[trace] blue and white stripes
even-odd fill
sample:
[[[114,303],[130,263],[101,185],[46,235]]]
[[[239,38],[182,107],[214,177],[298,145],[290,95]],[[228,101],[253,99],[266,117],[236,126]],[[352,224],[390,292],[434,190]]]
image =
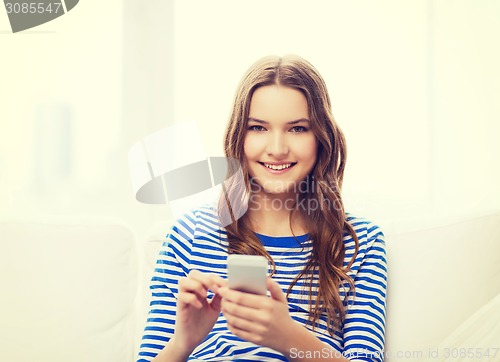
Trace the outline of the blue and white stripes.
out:
[[[150,361],[154,358],[173,335],[174,328],[178,280],[192,269],[217,274],[226,279],[227,242],[225,230],[219,226],[215,212],[209,207],[194,210],[180,218],[172,228],[160,252],[151,285],[152,300],[139,354],[138,362]],[[356,290],[355,297],[349,296],[347,313],[342,330],[337,332],[334,339],[327,332],[326,315],[320,321],[314,333],[321,340],[353,361],[382,361],[385,324],[385,304],[387,277],[385,245],[383,235],[379,228],[368,221],[349,215],[348,221],[354,228],[359,240],[359,251],[349,273],[354,281]],[[228,330],[225,317],[221,314],[212,331],[191,355],[189,361],[286,361],[284,356],[272,350],[242,340],[235,336]],[[257,234],[276,264],[277,270],[273,277],[280,285],[284,293],[297,274],[301,272],[310,256],[312,244],[307,235],[292,237],[271,237]],[[303,288],[304,284],[299,281],[294,287],[288,297],[290,315],[298,322],[306,324],[308,317],[308,300]],[[347,234],[344,239],[346,249],[345,266],[353,255],[355,244],[351,237]]]

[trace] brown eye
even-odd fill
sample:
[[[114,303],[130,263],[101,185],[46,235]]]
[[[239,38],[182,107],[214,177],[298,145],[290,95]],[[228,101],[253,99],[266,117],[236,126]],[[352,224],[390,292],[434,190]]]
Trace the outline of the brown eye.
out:
[[[296,126],[290,129],[292,130],[289,131],[296,133],[306,132],[307,130],[307,128],[302,126]]]
[[[248,128],[248,130],[253,131],[262,132],[260,131],[265,131],[265,128],[259,125],[253,125]]]

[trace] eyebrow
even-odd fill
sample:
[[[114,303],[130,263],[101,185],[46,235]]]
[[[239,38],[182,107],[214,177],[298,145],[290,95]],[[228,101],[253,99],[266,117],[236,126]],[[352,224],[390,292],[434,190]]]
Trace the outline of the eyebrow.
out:
[[[306,122],[310,123],[310,120],[305,118],[302,118],[300,119],[288,122],[287,123],[288,125],[292,125],[297,124],[302,122]],[[248,120],[249,123],[251,121],[256,122],[262,124],[269,124],[269,122],[251,117],[249,117]]]

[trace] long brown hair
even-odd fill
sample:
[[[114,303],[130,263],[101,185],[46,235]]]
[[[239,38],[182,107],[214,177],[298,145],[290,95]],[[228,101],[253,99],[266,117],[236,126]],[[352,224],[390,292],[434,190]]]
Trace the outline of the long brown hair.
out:
[[[244,200],[244,193],[249,194],[251,186],[243,149],[251,100],[254,91],[260,87],[270,85],[283,85],[300,91],[306,97],[311,125],[311,129],[318,141],[317,162],[305,181],[312,186],[298,196],[300,201],[290,214],[290,225],[294,214],[299,213],[305,224],[312,243],[311,257],[301,273],[297,276],[288,289],[288,294],[300,278],[308,278],[310,315],[308,320],[314,330],[323,314],[326,314],[329,333],[333,336],[334,331],[339,328],[345,315],[345,307],[339,295],[340,288],[347,288],[345,298],[354,292],[353,280],[347,274],[358,252],[359,243],[353,228],[347,221],[341,194],[341,189],[346,159],[346,147],[344,135],[333,118],[331,104],[325,82],[317,71],[310,63],[298,56],[290,55],[282,57],[271,56],[263,58],[252,65],[243,78],[237,90],[231,114],[225,135],[224,146],[226,157],[238,161],[242,168],[244,182],[226,182],[219,206],[219,214],[223,210],[233,216],[231,223],[226,227],[229,253],[262,255],[267,258],[275,271],[275,263],[253,231],[245,215],[241,217],[235,216],[235,206],[230,200]],[[346,232],[351,235],[355,242],[355,252],[347,267],[344,267],[345,248],[343,238]],[[319,277],[317,297],[313,298],[313,281],[315,272]],[[305,210],[297,205],[310,205],[314,202],[317,207]]]

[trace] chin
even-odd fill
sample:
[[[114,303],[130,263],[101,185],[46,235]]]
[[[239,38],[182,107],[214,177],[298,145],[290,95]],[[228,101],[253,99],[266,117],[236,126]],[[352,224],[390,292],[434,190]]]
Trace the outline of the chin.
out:
[[[277,196],[280,195],[284,195],[288,194],[293,193],[295,181],[279,181],[261,180],[264,182],[260,182],[255,181],[255,187],[257,192],[261,191],[268,194],[272,194]]]

